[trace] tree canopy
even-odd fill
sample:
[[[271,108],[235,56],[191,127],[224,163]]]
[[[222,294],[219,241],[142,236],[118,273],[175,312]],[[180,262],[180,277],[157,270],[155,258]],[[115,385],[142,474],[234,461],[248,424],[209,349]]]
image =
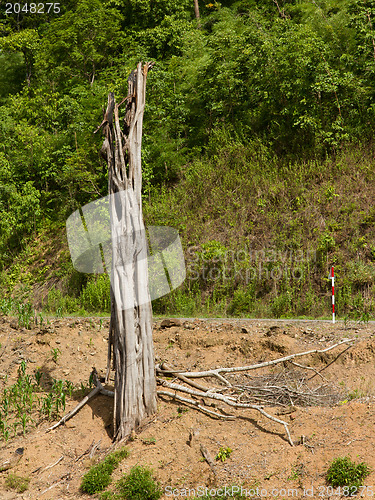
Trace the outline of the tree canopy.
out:
[[[33,230],[49,219],[63,219],[78,206],[106,193],[107,175],[104,162],[99,155],[100,138],[92,134],[101,120],[102,108],[109,90],[126,96],[128,75],[138,60],[153,60],[157,63],[149,78],[144,130],[143,165],[145,191],[151,186],[172,185],[186,174],[188,165],[207,151],[211,139],[221,128],[241,143],[258,140],[273,154],[288,162],[298,158],[310,159],[336,153],[349,144],[371,142],[374,130],[375,2],[362,0],[274,1],[247,0],[200,3],[200,23],[195,19],[193,0],[72,0],[62,3],[60,13],[36,14],[24,12],[17,14],[0,13],[0,59],[2,70],[0,77],[0,249],[2,265],[9,261],[11,254]]]

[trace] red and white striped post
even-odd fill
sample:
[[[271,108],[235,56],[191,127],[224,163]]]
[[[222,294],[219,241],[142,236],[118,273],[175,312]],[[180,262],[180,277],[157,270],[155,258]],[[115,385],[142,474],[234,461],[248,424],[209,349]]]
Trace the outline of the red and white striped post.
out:
[[[334,289],[334,267],[332,266],[330,271],[329,278],[330,279],[332,280],[332,322],[334,325],[335,321],[335,308]]]

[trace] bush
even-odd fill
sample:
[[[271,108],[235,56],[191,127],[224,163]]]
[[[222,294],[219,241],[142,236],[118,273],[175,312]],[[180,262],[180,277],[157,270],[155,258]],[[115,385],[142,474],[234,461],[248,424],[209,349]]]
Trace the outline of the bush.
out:
[[[89,311],[93,311],[110,312],[110,277],[106,274],[101,274],[103,275],[96,276],[88,282],[86,286],[83,290],[80,297],[81,303],[85,310]]]
[[[117,484],[117,488],[124,500],[159,500],[163,494],[163,492],[159,484],[155,482],[152,476],[152,472],[149,468],[141,466],[136,466],[131,469],[130,473],[122,478]]]
[[[356,465],[348,456],[346,457],[339,457],[332,462],[327,472],[326,478],[328,483],[334,487],[341,487],[345,486],[355,489],[360,487],[363,483],[364,478],[368,476],[371,471],[368,465],[363,462]]]
[[[271,312],[273,316],[274,317],[279,318],[282,316],[289,314],[291,310],[291,296],[290,292],[286,292],[279,295],[273,299],[273,301],[271,305]]]
[[[125,448],[111,454],[102,462],[97,465],[92,467],[83,477],[81,485],[81,490],[86,493],[93,494],[104,490],[111,482],[111,475],[122,459],[126,458],[129,454],[128,450]]]

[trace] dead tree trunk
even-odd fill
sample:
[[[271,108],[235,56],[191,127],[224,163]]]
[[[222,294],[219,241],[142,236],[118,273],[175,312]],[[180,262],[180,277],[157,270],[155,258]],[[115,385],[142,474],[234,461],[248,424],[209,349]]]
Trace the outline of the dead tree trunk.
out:
[[[200,17],[199,6],[198,0],[194,0],[194,6],[195,16],[198,21],[199,21]]]
[[[102,124],[105,137],[102,150],[108,162],[112,251],[111,274],[111,315],[108,353],[107,382],[112,360],[115,373],[114,406],[114,440],[120,440],[126,437],[142,422],[143,418],[156,412],[156,387],[152,330],[152,311],[148,285],[147,252],[147,243],[143,221],[141,191],[142,180],[141,161],[142,128],[145,99],[147,71],[153,66],[150,62],[143,66],[140,62],[128,78],[128,96],[117,105],[113,92],[108,95],[108,104]],[[120,125],[119,108],[126,101],[126,107],[122,131]]]

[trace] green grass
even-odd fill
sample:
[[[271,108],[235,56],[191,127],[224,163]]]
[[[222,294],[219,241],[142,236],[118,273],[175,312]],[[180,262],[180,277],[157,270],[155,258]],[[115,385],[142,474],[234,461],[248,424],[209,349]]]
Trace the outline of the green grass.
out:
[[[371,469],[367,464],[363,462],[356,464],[347,456],[345,457],[340,457],[334,460],[329,467],[326,476],[327,483],[334,487],[347,487],[352,491],[362,486],[365,478],[371,473]]]
[[[13,473],[10,473],[6,479],[5,481],[5,485],[7,489],[13,490],[17,492],[17,493],[21,493],[25,492],[28,488],[30,480],[30,478],[26,477],[22,477],[17,475]]]
[[[111,476],[113,472],[118,466],[121,461],[129,455],[128,449],[124,448],[109,455],[100,463],[90,468],[90,470],[83,476],[81,484],[81,490],[85,493],[91,494],[91,495],[102,491],[108,487],[112,480]]]
[[[375,317],[375,243],[374,214],[375,198],[369,186],[375,178],[372,152],[360,147],[344,150],[337,157],[286,164],[271,155],[265,146],[267,161],[259,151],[259,143],[240,144],[227,139],[223,141],[213,135],[207,156],[190,164],[177,184],[172,189],[153,187],[143,206],[145,224],[150,225],[168,225],[179,229],[185,257],[187,274],[185,282],[178,288],[153,302],[154,315],[193,317],[303,318],[331,318],[329,267],[335,265],[335,297],[337,317],[365,324]],[[54,276],[60,280],[57,288],[50,290],[44,305],[44,312],[58,316],[109,313],[110,283],[107,275],[91,276],[74,271],[65,240],[61,260],[52,263]],[[31,240],[29,246],[17,256],[8,268],[0,273],[0,287],[6,297],[18,294],[17,286],[26,275],[30,282],[37,282],[38,269],[43,269],[41,251]],[[0,299],[0,312],[15,315],[26,329],[33,322],[27,299]],[[52,230],[42,248],[57,247]],[[354,196],[359,182],[364,179],[363,190]],[[25,294],[31,296],[31,285],[25,284]],[[59,247],[63,235],[58,231]]]
[[[152,475],[152,471],[147,467],[138,465],[138,466],[133,467],[129,473],[117,482],[116,489],[118,490],[120,498],[126,500],[159,500],[163,494],[160,484],[156,483]]]

